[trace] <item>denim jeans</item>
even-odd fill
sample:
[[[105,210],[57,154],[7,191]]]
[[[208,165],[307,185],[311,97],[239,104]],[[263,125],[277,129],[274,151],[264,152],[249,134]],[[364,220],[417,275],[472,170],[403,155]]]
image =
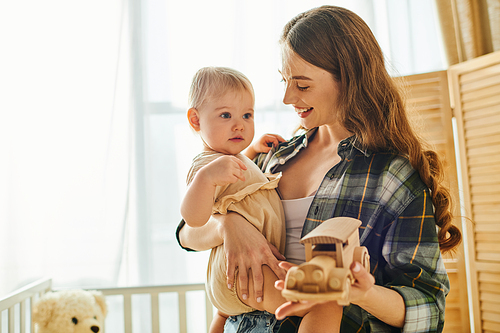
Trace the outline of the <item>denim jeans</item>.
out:
[[[230,316],[226,321],[224,329],[224,333],[275,333],[279,331],[280,321],[277,320],[274,315],[267,312],[257,311],[253,311],[255,312],[247,313],[235,316]]]

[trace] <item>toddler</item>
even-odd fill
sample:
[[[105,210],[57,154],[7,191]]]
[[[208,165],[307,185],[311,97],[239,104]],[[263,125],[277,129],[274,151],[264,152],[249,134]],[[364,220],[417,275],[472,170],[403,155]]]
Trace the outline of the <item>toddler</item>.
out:
[[[279,136],[267,134],[250,146],[254,135],[254,92],[250,81],[241,73],[233,69],[222,67],[207,67],[199,70],[194,76],[189,95],[190,107],[187,114],[190,126],[202,137],[204,150],[195,157],[187,178],[188,189],[181,205],[181,214],[186,224],[192,227],[200,227],[206,224],[212,214],[238,213],[259,230],[269,242],[283,254],[285,245],[285,223],[284,214],[280,199],[276,189],[280,175],[266,175],[250,160],[258,153],[270,151],[269,144],[277,144],[285,140]],[[264,288],[264,297],[256,302],[251,301],[254,295],[238,295],[236,283],[228,289],[226,274],[226,263],[224,244],[212,249],[209,259],[206,288],[209,299],[218,310],[210,329],[211,333],[222,332],[226,317],[259,310],[274,313],[277,307],[286,301],[277,289],[272,287]],[[312,321],[304,320],[300,326],[301,332],[314,332]],[[264,280],[274,278],[273,282],[278,278],[268,269],[271,273],[264,274]],[[244,154],[240,153],[247,148]]]

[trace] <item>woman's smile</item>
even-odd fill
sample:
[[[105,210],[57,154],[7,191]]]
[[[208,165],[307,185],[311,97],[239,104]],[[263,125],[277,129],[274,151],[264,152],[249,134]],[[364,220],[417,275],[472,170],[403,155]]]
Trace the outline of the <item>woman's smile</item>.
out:
[[[285,86],[285,94],[283,100],[284,104],[293,105],[295,111],[301,120],[300,122],[303,127],[309,129],[325,125],[332,125],[338,122],[337,114],[338,110],[338,100],[340,92],[339,83],[333,78],[332,74],[325,70],[309,63],[295,53],[292,52],[288,54],[284,68],[281,72]]]
[[[295,107],[295,110],[299,116],[299,117],[304,118],[306,118],[313,110],[313,108],[299,108]]]

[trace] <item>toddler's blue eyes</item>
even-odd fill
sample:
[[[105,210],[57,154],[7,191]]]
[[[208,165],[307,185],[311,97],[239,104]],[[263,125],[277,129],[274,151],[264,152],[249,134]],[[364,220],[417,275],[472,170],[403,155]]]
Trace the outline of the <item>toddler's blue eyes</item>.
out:
[[[221,118],[226,119],[231,119],[232,117],[230,113],[222,113],[220,116]],[[246,113],[248,114],[244,114],[242,118],[245,119],[250,119],[254,116],[250,113]]]

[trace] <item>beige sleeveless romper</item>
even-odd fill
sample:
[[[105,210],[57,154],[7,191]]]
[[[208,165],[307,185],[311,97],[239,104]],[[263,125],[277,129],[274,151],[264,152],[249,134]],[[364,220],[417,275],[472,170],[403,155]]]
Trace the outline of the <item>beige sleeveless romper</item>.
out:
[[[285,231],[284,214],[281,202],[276,190],[281,174],[265,175],[252,161],[242,154],[234,155],[244,162],[248,169],[244,171],[245,180],[224,186],[218,186],[215,195],[215,201],[212,214],[225,214],[229,212],[236,212],[244,217],[261,232],[268,241],[279,249],[280,253],[284,253],[286,231]],[[213,305],[222,312],[228,315],[235,315],[256,310],[239,301],[235,286],[231,290],[227,287],[225,251],[223,244],[211,250],[208,266],[206,288],[208,296]],[[201,168],[224,154],[204,151],[193,159],[193,163],[188,175],[188,184],[192,181],[197,171]]]

